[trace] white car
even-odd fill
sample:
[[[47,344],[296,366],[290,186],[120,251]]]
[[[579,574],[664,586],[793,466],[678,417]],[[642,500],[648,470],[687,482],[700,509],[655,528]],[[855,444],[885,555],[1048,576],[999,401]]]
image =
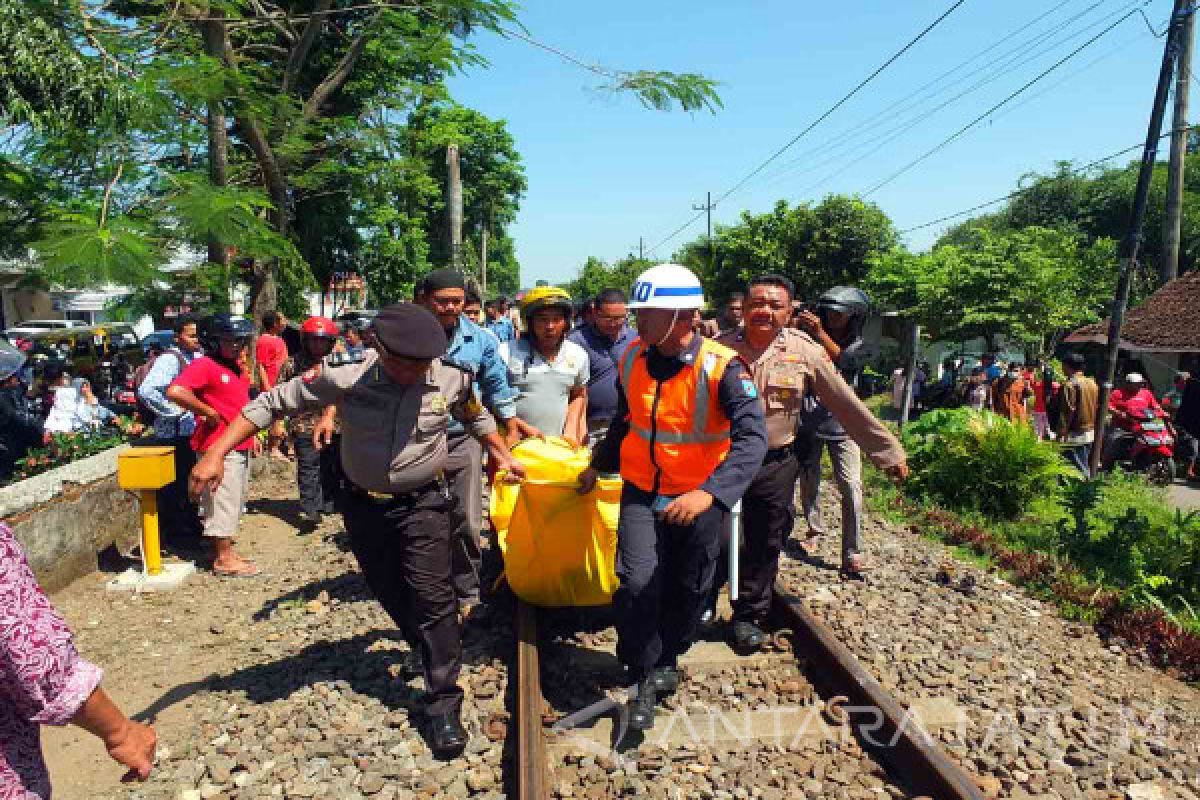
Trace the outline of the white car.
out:
[[[24,337],[30,334],[47,331],[78,327],[86,327],[86,323],[79,320],[59,319],[57,320],[26,320],[11,328],[4,330],[5,337],[9,339]]]

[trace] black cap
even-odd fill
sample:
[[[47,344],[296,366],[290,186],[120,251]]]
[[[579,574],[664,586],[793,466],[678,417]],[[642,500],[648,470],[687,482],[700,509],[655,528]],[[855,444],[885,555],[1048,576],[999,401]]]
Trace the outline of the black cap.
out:
[[[372,320],[371,327],[387,354],[417,359],[433,359],[445,355],[448,345],[446,334],[437,318],[425,308],[411,303],[399,303],[385,308]]]
[[[420,284],[420,291],[427,293],[447,289],[466,289],[466,276],[460,271],[448,268],[443,268],[432,271],[426,275]]]

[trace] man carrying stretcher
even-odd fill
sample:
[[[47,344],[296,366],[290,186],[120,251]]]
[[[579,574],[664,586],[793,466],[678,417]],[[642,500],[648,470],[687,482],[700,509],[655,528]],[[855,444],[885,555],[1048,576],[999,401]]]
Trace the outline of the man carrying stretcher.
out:
[[[768,446],[759,394],[742,359],[731,349],[694,333],[694,323],[704,303],[703,290],[696,276],[683,266],[664,263],[643,272],[635,285],[630,308],[636,311],[639,337],[619,359],[617,413],[604,439],[597,444],[590,467],[580,475],[580,493],[592,491],[600,472],[620,472],[624,482],[619,520],[616,571],[621,585],[613,597],[618,616],[618,656],[639,686],[629,705],[631,727],[642,730],[652,727],[657,693],[673,691],[678,684],[677,659],[688,649],[695,635],[714,576],[722,532],[734,507],[760,468]]]

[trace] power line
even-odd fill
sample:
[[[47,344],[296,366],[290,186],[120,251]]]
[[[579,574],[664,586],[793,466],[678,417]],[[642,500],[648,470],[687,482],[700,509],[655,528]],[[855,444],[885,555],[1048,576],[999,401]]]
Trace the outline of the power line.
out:
[[[933,220],[898,231],[901,235],[920,230],[969,215],[975,212],[1006,201],[1014,199],[1033,190],[1037,186],[1030,186],[991,200],[983,202],[963,210],[937,218]],[[1136,150],[1145,146],[1145,142],[1139,142],[1116,152],[1095,160],[1079,167],[1068,168],[1065,172],[1075,175],[1082,174],[1095,167]],[[1177,129],[1188,132],[1200,129],[1200,125],[1192,125]],[[1159,140],[1171,136],[1176,131],[1172,130],[1159,136]]]
[[[964,126],[935,146],[862,194],[861,197],[867,197],[898,178],[963,135],[982,121],[1017,97],[1122,23],[1136,14],[1136,10],[1127,13],[1066,56]]]
[[[947,89],[964,81],[998,63],[1039,43],[1104,4],[1108,0],[1100,0],[1082,11],[1056,24],[1051,28],[1022,43],[949,83],[921,100],[906,107],[907,101],[920,96],[939,84],[945,79],[1032,27],[1071,1],[1065,0],[1026,23],[979,52],[902,97],[868,118],[815,146],[785,163],[776,175],[783,175],[794,165],[815,153],[826,153],[828,147],[855,135],[870,128],[876,121],[888,116],[897,109],[904,113],[937,96]]]
[[[950,7],[827,110],[729,189],[722,193],[712,205],[717,205],[743,186],[848,101],[886,69],[920,41],[967,0],[957,0]],[[690,226],[706,212],[701,212],[681,225],[649,249],[652,253]]]
[[[733,186],[717,198],[717,205],[743,186],[813,129],[837,110],[915,45],[965,2],[965,0],[957,0],[955,3],[880,66],[816,119]]]
[[[1084,11],[1069,18],[953,81],[919,101],[892,114],[888,114],[905,102],[897,102],[848,131],[849,136],[839,143],[836,137],[793,161],[789,165],[798,163],[808,156],[818,152],[828,156],[830,152],[828,145],[834,144],[833,151],[844,150],[863,134],[873,132],[875,121],[884,116],[896,117],[903,115],[900,122],[873,141],[880,143],[863,156],[856,156],[847,167],[814,185],[819,185],[840,174],[863,158],[872,154],[891,141],[927,121],[934,115],[966,96],[1051,52],[1094,27],[1104,24],[1111,14],[1026,56],[1028,52],[1067,27],[1073,22],[1103,3],[1096,3]],[[919,108],[927,101],[931,101],[945,91],[982,73],[982,77],[963,90],[930,109]],[[800,171],[810,172],[838,160],[840,155]],[[785,166],[767,186],[771,185],[792,171]],[[912,97],[938,82],[934,81],[906,97]],[[994,72],[986,73],[991,67],[998,67]],[[969,60],[950,72],[961,69]]]
[[[905,122],[874,140],[874,146],[868,143],[869,150],[861,151],[851,156],[844,165],[804,188],[798,193],[800,197],[807,196],[812,191],[845,173],[928,119],[930,115],[937,113],[981,86],[994,80],[1001,75],[996,75],[984,79],[936,107]],[[1059,81],[1027,97],[1020,102],[1009,106],[999,113],[992,116],[993,121],[1009,114],[1059,87],[1067,80],[1084,72],[1129,45],[1131,41],[1124,41]],[[840,160],[840,156],[816,166],[821,166]],[[1039,56],[1050,50],[1048,49],[1036,54]]]

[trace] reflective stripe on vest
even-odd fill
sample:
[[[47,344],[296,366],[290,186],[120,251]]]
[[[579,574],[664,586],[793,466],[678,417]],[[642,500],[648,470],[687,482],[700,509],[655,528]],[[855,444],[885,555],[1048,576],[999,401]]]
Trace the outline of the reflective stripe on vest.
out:
[[[716,433],[710,433],[706,431],[712,401],[709,383],[712,376],[711,371],[715,365],[716,357],[711,353],[706,355],[701,365],[700,376],[697,381],[692,431],[688,433],[681,433],[658,431],[652,439],[656,442],[666,444],[699,444],[719,442],[730,439],[730,432],[727,430]],[[629,386],[636,357],[643,351],[640,345],[636,347],[630,346],[622,357],[621,378],[623,387]],[[651,441],[652,432],[631,422],[630,430],[646,441]]]

